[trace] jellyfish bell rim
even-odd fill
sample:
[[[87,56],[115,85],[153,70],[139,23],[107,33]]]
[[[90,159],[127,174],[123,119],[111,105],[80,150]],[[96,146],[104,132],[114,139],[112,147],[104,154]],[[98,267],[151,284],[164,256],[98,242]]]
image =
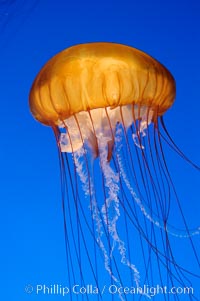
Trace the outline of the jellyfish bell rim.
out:
[[[117,43],[103,42],[96,42],[94,43],[78,44],[65,49],[54,56],[44,65],[36,77],[32,85],[29,96],[29,104],[30,110],[34,118],[41,123],[48,126],[56,126],[62,121],[73,115],[82,111],[89,111],[93,109],[100,108],[123,106],[128,104],[146,106],[155,109],[156,118],[163,115],[174,103],[176,91],[176,86],[174,78],[166,67],[146,53],[133,47]]]

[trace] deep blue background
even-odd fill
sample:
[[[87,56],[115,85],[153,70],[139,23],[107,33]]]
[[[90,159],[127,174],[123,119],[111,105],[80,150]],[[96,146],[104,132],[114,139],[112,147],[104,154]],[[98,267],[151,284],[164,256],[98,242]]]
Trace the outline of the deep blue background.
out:
[[[107,41],[127,44],[145,51],[166,65],[175,77],[177,85],[177,94],[176,101],[172,109],[164,117],[169,130],[174,139],[184,152],[195,162],[200,162],[199,158],[200,144],[199,140],[200,84],[200,1],[188,0],[178,1],[170,0],[166,2],[145,0],[141,1],[132,0],[114,1],[72,1],[57,0],[19,1],[0,1],[0,105],[0,114],[1,118],[0,135],[1,153],[0,162],[0,234],[1,243],[0,252],[0,299],[6,301],[45,300],[43,296],[27,295],[24,291],[25,284],[52,283],[62,283],[66,278],[66,272],[61,203],[60,198],[59,168],[56,145],[51,129],[43,126],[35,121],[30,114],[28,104],[28,95],[33,80],[39,70],[48,59],[61,50],[74,44],[98,41]],[[178,165],[173,161],[170,168],[189,224],[193,227],[200,225],[199,216],[200,211],[198,174],[185,163]],[[185,254],[187,263],[190,259],[190,254]],[[62,299],[54,296],[52,300]]]

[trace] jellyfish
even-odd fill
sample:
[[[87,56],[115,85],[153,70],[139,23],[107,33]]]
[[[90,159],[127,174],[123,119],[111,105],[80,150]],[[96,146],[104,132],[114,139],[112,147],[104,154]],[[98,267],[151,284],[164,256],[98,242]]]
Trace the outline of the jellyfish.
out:
[[[67,265],[66,274],[72,300],[139,300],[143,299],[170,300],[183,300],[180,289],[188,288],[186,300],[198,300],[192,289],[192,278],[199,280],[199,258],[194,238],[200,234],[199,226],[191,231],[187,224],[176,189],[168,167],[165,153],[167,146],[198,169],[179,149],[170,136],[164,122],[163,115],[174,103],[176,91],[175,80],[169,71],[159,62],[147,54],[137,49],[121,44],[97,42],[72,46],[56,55],[46,63],[37,76],[31,88],[29,100],[31,113],[37,121],[52,128],[58,149],[61,178],[63,217]],[[186,244],[196,267],[195,272],[189,270],[179,262],[179,256],[173,247],[182,242]],[[171,224],[171,217],[175,213],[177,221],[181,221],[182,228],[179,229]]]

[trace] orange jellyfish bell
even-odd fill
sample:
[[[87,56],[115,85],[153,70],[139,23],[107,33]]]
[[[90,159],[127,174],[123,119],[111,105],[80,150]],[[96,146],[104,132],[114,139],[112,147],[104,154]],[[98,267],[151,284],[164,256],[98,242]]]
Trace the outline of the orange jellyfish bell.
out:
[[[30,108],[33,115],[37,120],[44,124],[52,126],[57,125],[62,121],[76,113],[94,110],[92,109],[111,107],[112,109],[119,106],[132,105],[146,106],[155,110],[157,115],[162,115],[173,104],[175,96],[175,82],[172,75],[164,66],[144,52],[128,46],[112,43],[91,43],[73,46],[59,53],[49,60],[39,73],[34,82],[30,94]]]

